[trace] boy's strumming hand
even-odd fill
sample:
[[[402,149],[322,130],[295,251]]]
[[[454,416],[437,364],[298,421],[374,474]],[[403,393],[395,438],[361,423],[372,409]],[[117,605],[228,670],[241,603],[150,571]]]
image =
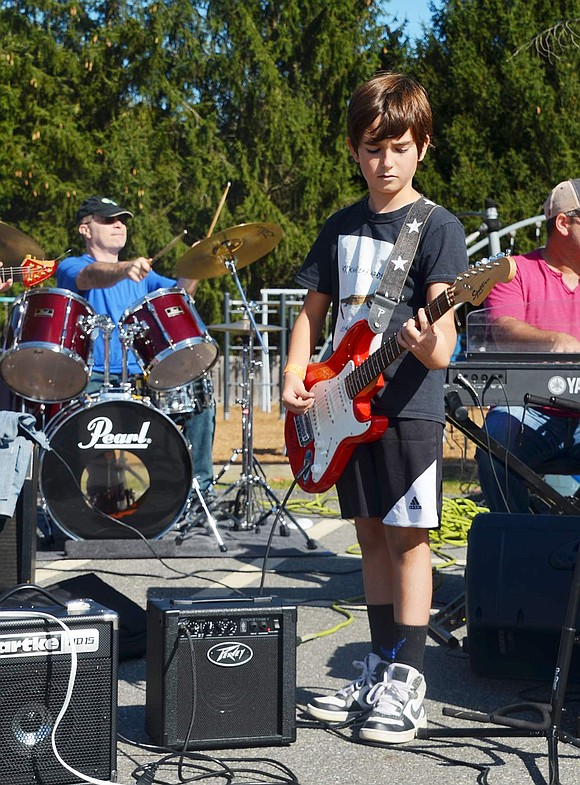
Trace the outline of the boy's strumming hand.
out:
[[[286,409],[295,414],[301,414],[308,410],[313,404],[314,400],[314,393],[307,391],[302,380],[295,374],[287,371],[284,375],[284,382],[282,394],[282,402]]]

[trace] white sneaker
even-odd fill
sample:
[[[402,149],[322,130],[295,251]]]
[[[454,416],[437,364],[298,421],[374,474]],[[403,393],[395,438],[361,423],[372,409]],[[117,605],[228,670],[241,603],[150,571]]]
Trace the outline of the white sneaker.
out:
[[[366,697],[367,702],[374,704],[373,710],[358,732],[361,739],[381,743],[400,743],[412,740],[417,734],[417,730],[427,726],[427,719],[423,703],[426,691],[425,679],[420,672],[408,665],[393,663],[388,668],[381,681],[374,686]]]
[[[312,717],[325,722],[346,722],[369,712],[373,705],[366,699],[376,682],[383,678],[383,674],[388,667],[388,663],[381,660],[379,656],[371,652],[365,657],[364,661],[354,661],[353,666],[361,670],[361,675],[339,690],[333,695],[315,697],[307,705],[306,710]]]

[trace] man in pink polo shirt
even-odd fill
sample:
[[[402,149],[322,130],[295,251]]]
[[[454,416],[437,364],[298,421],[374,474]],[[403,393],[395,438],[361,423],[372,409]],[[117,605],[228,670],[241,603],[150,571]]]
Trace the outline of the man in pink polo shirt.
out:
[[[527,254],[515,256],[518,272],[509,283],[496,285],[484,303],[489,318],[490,332],[498,350],[507,352],[580,353],[580,179],[562,181],[552,190],[544,205],[547,233],[546,245]],[[499,407],[491,409],[486,418],[486,427],[490,435],[533,469],[549,460],[561,459],[580,460],[580,419],[552,410],[525,409],[517,406]],[[483,451],[477,451],[480,484],[487,504],[493,512],[529,512],[529,492],[524,482],[513,472],[506,473],[504,465]]]

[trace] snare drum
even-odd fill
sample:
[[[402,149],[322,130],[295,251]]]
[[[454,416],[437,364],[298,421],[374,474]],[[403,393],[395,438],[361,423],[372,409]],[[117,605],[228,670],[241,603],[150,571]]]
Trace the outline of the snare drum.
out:
[[[93,330],[96,313],[85,299],[69,290],[42,288],[28,291],[17,297],[10,309],[3,355],[0,361],[0,374],[5,382],[17,395],[32,401],[42,403],[57,403],[69,400],[79,395],[85,388],[89,380],[92,363]]]
[[[158,409],[168,415],[179,415],[193,412],[197,414],[211,406],[213,399],[213,386],[211,378],[204,375],[202,378],[182,387],[169,390],[151,390],[151,401]]]
[[[141,535],[149,539],[158,539],[181,517],[189,496],[193,476],[192,461],[187,443],[174,422],[146,401],[138,401],[121,392],[89,396],[71,403],[59,412],[47,425],[46,431],[52,450],[42,454],[39,472],[40,490],[50,516],[64,533],[75,540],[96,539],[133,539]]]
[[[165,390],[183,386],[207,372],[218,359],[218,345],[207,333],[190,297],[182,288],[171,288],[159,290],[144,297],[134,306],[126,310],[121,317],[120,329],[129,332],[128,328],[133,325],[137,327],[136,334],[132,336],[132,348],[145,374],[148,386],[152,389]]]

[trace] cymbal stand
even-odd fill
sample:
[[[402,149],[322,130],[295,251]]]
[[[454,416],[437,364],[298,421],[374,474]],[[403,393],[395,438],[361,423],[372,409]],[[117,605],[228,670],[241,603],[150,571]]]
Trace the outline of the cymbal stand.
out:
[[[253,386],[255,367],[261,364],[253,359],[253,330],[246,336],[242,336],[242,397],[237,401],[242,407],[242,447],[234,450],[228,461],[220,471],[214,481],[214,488],[240,454],[242,461],[240,478],[228,486],[219,497],[219,502],[235,491],[234,512],[233,516],[235,530],[259,529],[271,513],[280,517],[280,533],[284,536],[290,536],[286,519],[290,520],[303,535],[308,543],[313,542],[304,531],[293,515],[283,508],[280,501],[268,483],[263,469],[253,453]],[[260,491],[264,493],[270,507],[265,509],[258,503],[257,495]]]
[[[219,502],[235,491],[234,516],[234,530],[258,529],[271,513],[280,518],[280,533],[284,536],[289,536],[288,525],[286,519],[289,519],[305,538],[309,549],[317,548],[316,543],[307,534],[293,515],[283,508],[280,501],[268,483],[263,469],[253,452],[253,414],[254,402],[253,387],[255,375],[255,368],[260,366],[261,362],[254,359],[254,333],[259,336],[253,317],[250,320],[252,326],[247,335],[242,335],[242,367],[241,398],[236,401],[242,407],[242,447],[235,449],[214,480],[214,488],[240,454],[242,461],[240,478],[225,489],[219,497]],[[269,504],[269,509],[263,509],[256,499],[257,491],[263,492]],[[247,314],[251,316],[250,309],[246,302]],[[235,264],[232,272],[235,274]]]

